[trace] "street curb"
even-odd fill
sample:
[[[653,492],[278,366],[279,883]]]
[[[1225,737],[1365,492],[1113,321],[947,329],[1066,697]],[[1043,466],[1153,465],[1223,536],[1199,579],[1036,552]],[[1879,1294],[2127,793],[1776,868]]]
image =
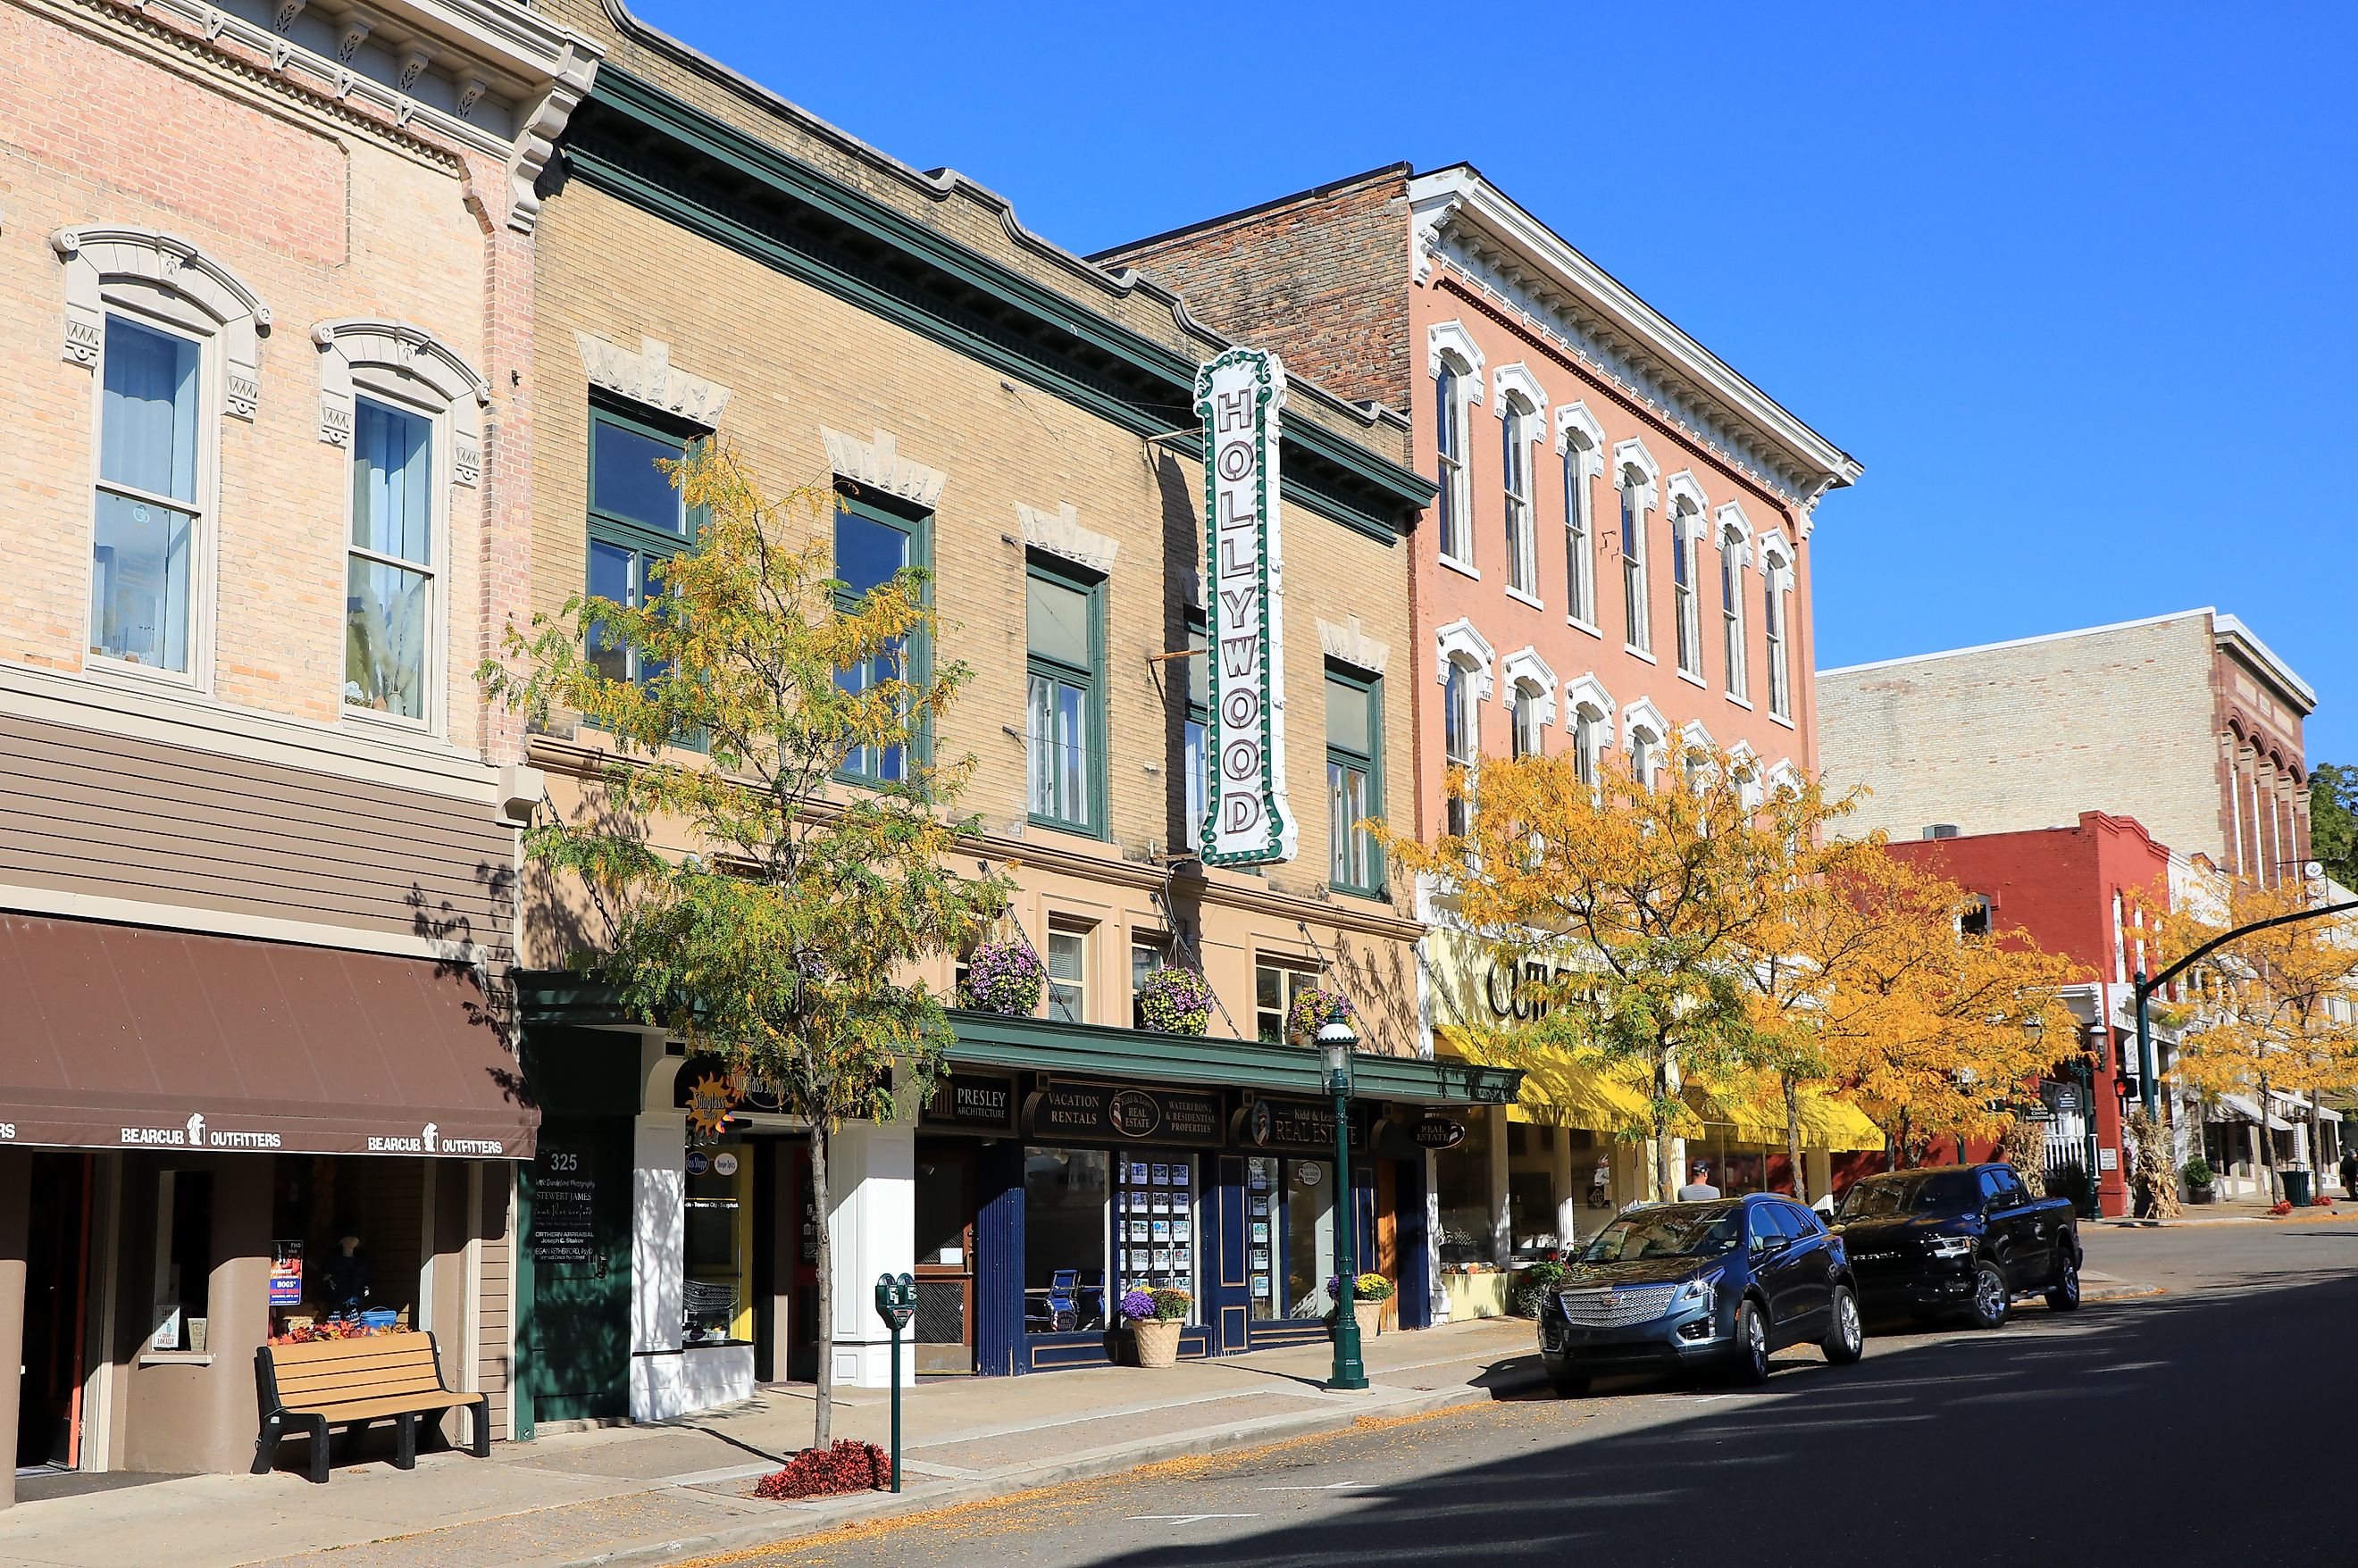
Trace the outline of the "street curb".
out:
[[[622,1548],[573,1559],[535,1562],[529,1568],[609,1568],[612,1565],[665,1563],[741,1552],[861,1523],[994,1499],[1037,1488],[1110,1475],[1172,1460],[1219,1454],[1300,1437],[1347,1432],[1364,1419],[1424,1415],[1483,1403],[1546,1385],[1544,1372],[1535,1368],[1503,1373],[1491,1388],[1466,1386],[1418,1392],[1366,1408],[1350,1407],[1266,1417],[1228,1426],[1151,1438],[983,1476],[931,1483],[900,1494],[871,1494],[838,1504],[817,1502],[803,1515]]]
[[[2358,1221],[2358,1210],[2344,1213],[2330,1209],[2322,1212],[2313,1209],[2279,1216],[2265,1214],[2251,1215],[2181,1216],[2167,1219],[2154,1218],[2140,1219],[2118,1217],[2089,1222],[2109,1228],[2136,1229],[2230,1225],[2320,1223],[2341,1221]]]

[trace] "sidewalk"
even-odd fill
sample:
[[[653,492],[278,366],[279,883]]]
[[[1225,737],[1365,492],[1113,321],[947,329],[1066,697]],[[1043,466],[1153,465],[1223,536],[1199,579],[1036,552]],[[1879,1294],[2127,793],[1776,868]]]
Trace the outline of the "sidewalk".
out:
[[[382,1462],[340,1467],[325,1487],[294,1476],[180,1477],[26,1502],[0,1514],[0,1562],[27,1568],[103,1568],[168,1559],[175,1568],[438,1568],[491,1563],[546,1568],[719,1552],[897,1511],[929,1509],[1186,1455],[1347,1427],[1359,1418],[1417,1414],[1540,1385],[1531,1325],[1520,1319],[1492,1319],[1369,1339],[1363,1354],[1374,1388],[1356,1395],[1323,1390],[1330,1352],[1325,1343],[1156,1370],[1110,1367],[1005,1379],[933,1381],[903,1394],[904,1491],[791,1505],[750,1498],[752,1482],[810,1441],[808,1389],[775,1386],[745,1404],[663,1425],[616,1428],[496,1445],[490,1460],[435,1452],[405,1474]],[[835,1435],[888,1444],[890,1399],[884,1390],[851,1390],[837,1400]]]
[[[2204,1205],[2182,1204],[2180,1216],[2168,1219],[2113,1217],[2083,1222],[2109,1227],[2147,1227],[2237,1223],[2293,1223],[2358,1217],[2358,1205],[2336,1192],[2327,1195],[2334,1199],[2330,1206],[2308,1206],[2283,1216],[2272,1215],[2269,1204],[2257,1199],[2223,1201]]]

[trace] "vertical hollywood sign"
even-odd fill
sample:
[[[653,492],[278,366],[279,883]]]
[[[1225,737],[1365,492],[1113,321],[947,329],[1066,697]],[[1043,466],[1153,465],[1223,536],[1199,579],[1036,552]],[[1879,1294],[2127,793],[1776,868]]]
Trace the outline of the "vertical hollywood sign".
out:
[[[1283,752],[1282,589],[1279,523],[1278,427],[1286,395],[1286,376],[1278,356],[1264,351],[1233,348],[1200,367],[1195,381],[1195,407],[1204,423],[1206,572],[1211,707],[1206,818],[1202,826],[1202,855],[1206,863],[1234,866],[1291,860],[1296,853],[1297,828],[1285,797]]]

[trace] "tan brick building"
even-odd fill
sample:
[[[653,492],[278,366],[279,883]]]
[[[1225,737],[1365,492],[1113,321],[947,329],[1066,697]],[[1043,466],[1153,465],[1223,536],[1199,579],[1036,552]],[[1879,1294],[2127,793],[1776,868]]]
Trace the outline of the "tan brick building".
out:
[[[445,1377],[494,1397],[493,1426],[507,1427],[512,1161],[530,1154],[535,1117],[519,1089],[500,995],[514,938],[515,831],[502,783],[520,737],[487,714],[471,676],[500,625],[526,606],[531,415],[525,397],[536,179],[596,56],[557,25],[503,0],[401,0],[370,10],[288,0],[7,0],[0,13],[0,543],[8,587],[0,590],[0,961],[10,1001],[0,1025],[0,1355],[26,1370],[0,1382],[0,1424],[37,1470],[241,1470],[255,1456],[255,1349],[344,1309],[438,1334]]]
[[[1371,816],[1412,787],[1407,539],[1429,489],[1405,464],[1405,421],[1296,378],[1282,424],[1286,784],[1301,822],[1299,857],[1260,872],[1206,868],[1195,852],[1202,792],[1200,458],[1191,382],[1224,346],[1162,287],[1097,267],[1024,229],[1004,199],[951,173],[918,174],[608,5],[560,0],[546,13],[595,38],[607,60],[566,142],[563,184],[540,220],[534,585],[543,610],[583,586],[627,595],[691,533],[674,496],[617,477],[708,436],[729,443],[771,490],[831,489],[839,562],[869,549],[933,570],[942,626],[936,655],[965,661],[974,676],[935,738],[936,756],[979,761],[962,806],[983,818],[977,860],[1018,867],[1011,926],[1049,968],[1043,1018],[957,1017],[950,1081],[919,1117],[846,1130],[834,1157],[839,1379],[882,1381],[884,1344],[861,1282],[914,1265],[920,1277],[919,1366],[1012,1372],[1104,1359],[1106,1314],[1123,1283],[1185,1281],[1200,1293],[1189,1355],[1317,1334],[1333,1196],[1309,1053],[1271,1041],[1295,993],[1313,983],[1346,992],[1359,1009],[1372,1100],[1430,1104],[1439,1078],[1415,1057],[1414,921],[1361,833],[1337,843],[1320,804],[1340,778]],[[600,1214],[639,1216],[600,1273],[552,1262],[525,1291],[548,1325],[538,1343],[595,1346],[547,1377],[540,1420],[674,1413],[811,1367],[815,1286],[798,1248],[801,1169],[792,1121],[754,1109],[725,1176],[686,1153],[678,1056],[553,991],[532,1046],[536,1081],[584,1088],[550,1110],[542,1145],[598,1168]],[[1133,985],[1161,963],[1199,968],[1219,998],[1205,1041],[1134,1029]],[[591,731],[532,738],[555,810],[574,810],[601,747]],[[1422,1160],[1384,1158],[1355,1198],[1371,1240],[1390,1244],[1395,1176]],[[535,887],[536,962],[565,961],[564,900]],[[742,1219],[743,1242],[698,1236],[722,1211]],[[630,1315],[627,1347],[589,1331]],[[923,978],[946,992],[947,961]]]
[[[1819,672],[1822,758],[1830,786],[1872,789],[1852,826],[1903,838],[1928,835],[1937,825],[1978,835],[2070,826],[2089,809],[2132,816],[2179,856],[2205,855],[2215,867],[2266,883],[2298,875],[2309,853],[2309,800],[2301,722],[2316,703],[2315,691],[2236,618],[2208,608],[2133,622]]]

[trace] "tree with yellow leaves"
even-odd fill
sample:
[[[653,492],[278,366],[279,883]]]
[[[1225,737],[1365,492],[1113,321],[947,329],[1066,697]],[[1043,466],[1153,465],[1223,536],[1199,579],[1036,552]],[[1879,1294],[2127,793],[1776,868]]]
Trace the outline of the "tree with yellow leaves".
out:
[[[1883,1130],[1899,1164],[1916,1164],[1934,1140],[1999,1137],[2014,1119],[2007,1106],[2070,1052],[2073,1030],[2060,989],[2081,977],[2071,959],[2042,951],[2020,930],[1972,934],[1963,918],[1977,903],[1963,888],[1874,845],[1874,852],[1852,858],[1829,878],[1839,896],[1824,916],[1831,932],[1844,941],[1842,968],[1819,1017],[1820,1042],[1831,1078]]]
[[[2183,1081],[2208,1098],[2231,1095],[2248,1098],[2263,1119],[2262,1145],[2271,1202],[2282,1197],[2272,1138],[2264,1130],[2272,1095],[2281,1092],[2308,1097],[2311,1158],[2319,1148],[2320,1097],[2358,1087],[2358,918],[2349,914],[2302,919],[2317,903],[2309,887],[2294,881],[2266,887],[2237,881],[2223,899],[2169,912],[2159,918],[2160,968],[2236,927],[2273,922],[2222,946],[2190,968],[2175,1007],[2187,1021],[2178,1048],[2177,1069]]]
[[[1808,784],[1763,806],[1726,754],[1692,747],[1678,753],[1671,776],[1639,780],[1617,753],[1603,759],[1593,784],[1567,756],[1486,761],[1477,773],[1453,768],[1446,789],[1471,807],[1466,831],[1427,844],[1378,822],[1372,827],[1398,865],[1439,878],[1459,917],[1503,966],[1524,976],[1536,1017],[1499,1031],[1506,1055],[1541,1047],[1581,1049],[1643,1077],[1649,1100],[1642,1131],[1653,1146],[1655,1188],[1665,1202],[1676,1195],[1673,1139],[1693,1124],[1679,1093],[1683,1079],[1697,1073],[1741,1071],[1757,1025],[1744,968],[1760,946],[1794,871],[1796,848],[1815,843],[1831,811],[1818,784]]]

